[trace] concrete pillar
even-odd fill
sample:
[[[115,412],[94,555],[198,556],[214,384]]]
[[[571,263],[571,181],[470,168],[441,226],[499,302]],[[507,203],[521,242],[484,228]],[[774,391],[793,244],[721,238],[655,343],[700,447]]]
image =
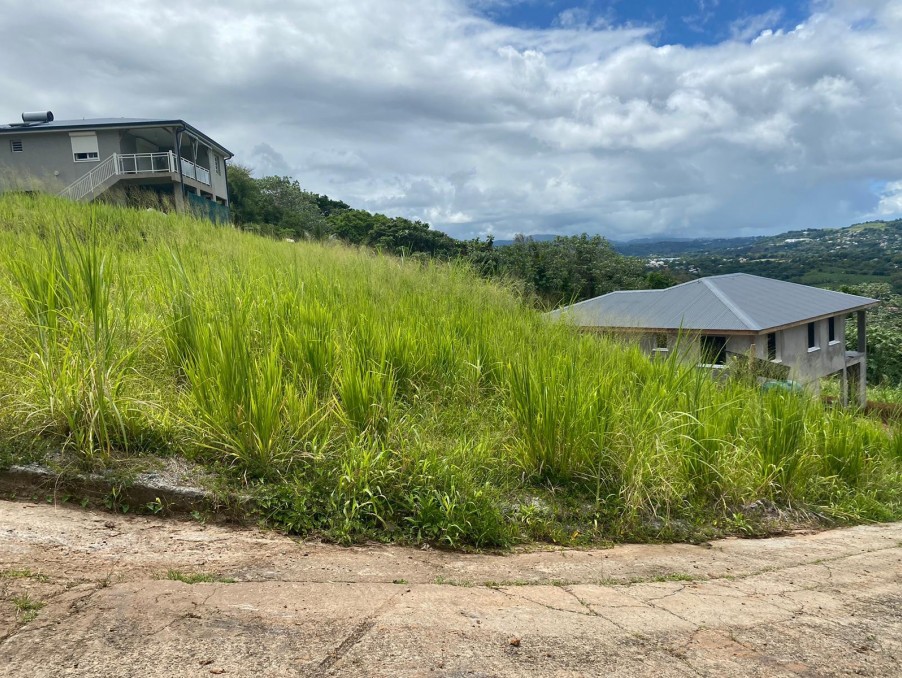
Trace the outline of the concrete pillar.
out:
[[[847,407],[849,403],[849,380],[847,367],[846,369],[845,365],[841,371],[841,404],[843,407]]]
[[[865,407],[867,403],[867,380],[866,361],[863,357],[859,365],[859,372],[858,397],[860,407]]]
[[[863,309],[857,312],[857,351],[861,353],[866,353],[866,313]]]

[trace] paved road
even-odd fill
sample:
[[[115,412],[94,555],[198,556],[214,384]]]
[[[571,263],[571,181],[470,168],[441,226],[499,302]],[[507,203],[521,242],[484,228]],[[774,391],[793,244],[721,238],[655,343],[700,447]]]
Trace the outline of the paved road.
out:
[[[455,676],[902,676],[902,524],[864,527],[768,540],[722,540],[709,545],[627,546],[595,551],[552,550],[504,555],[474,555],[382,546],[347,548],[301,542],[267,532],[90,512],[72,508],[0,501],[0,675],[7,676]],[[233,581],[190,583],[165,578],[170,570],[184,578],[202,573]],[[33,601],[45,606],[27,611]]]

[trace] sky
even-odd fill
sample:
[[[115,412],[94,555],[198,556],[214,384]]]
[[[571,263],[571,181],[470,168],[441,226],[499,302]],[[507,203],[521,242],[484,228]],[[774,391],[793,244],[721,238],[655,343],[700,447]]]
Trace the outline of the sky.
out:
[[[14,122],[23,110],[53,110],[57,120],[96,117],[182,118],[214,138],[259,175],[289,175],[305,188],[371,211],[423,220],[457,237],[590,233],[616,238],[750,235],[902,217],[902,0],[654,0],[235,0],[184,4],[147,0],[0,0],[0,122]]]

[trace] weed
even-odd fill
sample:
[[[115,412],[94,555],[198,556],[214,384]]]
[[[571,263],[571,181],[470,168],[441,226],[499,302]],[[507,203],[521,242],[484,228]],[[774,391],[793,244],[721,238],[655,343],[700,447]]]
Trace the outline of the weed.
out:
[[[178,581],[186,584],[209,583],[235,583],[235,579],[224,577],[220,575],[211,573],[193,573],[170,569],[166,572],[165,579],[173,581]]]
[[[45,606],[44,602],[32,599],[27,593],[12,597],[12,602],[16,609],[16,618],[23,623],[28,623],[36,618],[38,611]]]
[[[29,579],[40,582],[45,583],[49,581],[49,577],[43,574],[34,572],[29,569],[25,568],[26,569],[6,570],[0,571],[0,579]]]
[[[667,582],[688,582],[695,581],[696,577],[683,573],[666,573],[668,574],[659,575],[652,577],[650,581],[658,583]]]

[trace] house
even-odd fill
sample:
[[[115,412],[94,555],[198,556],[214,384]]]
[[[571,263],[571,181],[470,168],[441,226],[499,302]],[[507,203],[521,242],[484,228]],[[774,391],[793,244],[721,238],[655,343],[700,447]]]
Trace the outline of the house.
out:
[[[177,209],[195,209],[217,220],[228,220],[227,161],[233,156],[230,151],[183,120],[163,119],[111,118],[74,120],[55,120],[53,114],[48,112],[22,114],[22,122],[0,126],[0,188],[14,189],[32,186],[35,181],[42,190],[56,192],[73,200],[91,200],[114,188],[139,188],[171,198]]]
[[[843,404],[848,402],[850,380],[860,402],[864,405],[866,394],[866,310],[877,306],[878,300],[751,275],[738,273],[701,278],[666,289],[615,292],[552,311],[550,317],[565,318],[588,331],[611,332],[633,336],[652,354],[664,354],[677,348],[689,359],[715,369],[723,367],[732,356],[748,356],[760,368],[758,372],[798,382],[818,392],[821,378],[837,374],[841,378]],[[857,313],[857,351],[846,351],[846,318]]]

